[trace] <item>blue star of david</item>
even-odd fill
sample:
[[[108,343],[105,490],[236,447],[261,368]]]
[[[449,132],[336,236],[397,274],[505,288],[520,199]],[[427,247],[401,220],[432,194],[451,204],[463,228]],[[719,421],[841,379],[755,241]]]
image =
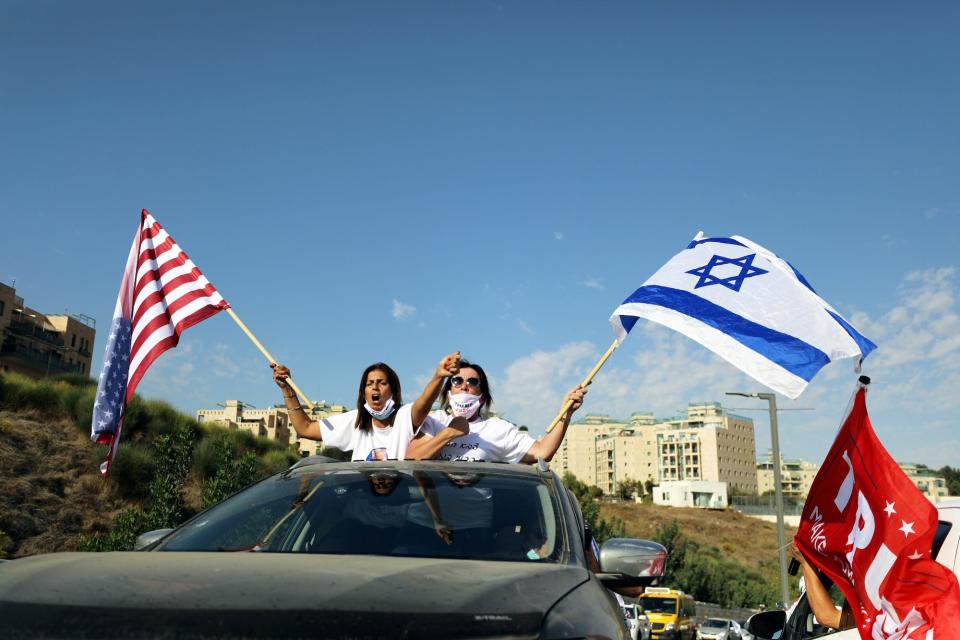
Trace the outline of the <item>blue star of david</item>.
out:
[[[713,255],[707,264],[701,267],[687,271],[686,273],[700,277],[694,289],[706,286],[715,285],[722,285],[738,293],[746,278],[757,276],[768,273],[769,271],[756,267],[752,263],[757,254],[750,254],[739,258],[729,258],[717,255]],[[730,264],[741,267],[740,273],[730,277],[720,278],[711,274],[712,268]]]

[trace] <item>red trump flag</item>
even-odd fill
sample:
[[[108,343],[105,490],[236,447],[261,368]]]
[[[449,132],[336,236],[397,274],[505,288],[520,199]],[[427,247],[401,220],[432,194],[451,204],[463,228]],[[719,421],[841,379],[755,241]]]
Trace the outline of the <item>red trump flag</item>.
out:
[[[960,638],[960,590],[955,574],[931,558],[931,546],[937,526],[937,511],[902,471],[880,442],[870,423],[865,404],[866,387],[862,384],[855,395],[848,414],[810,490],[795,541],[805,555],[841,589],[849,604],[862,639],[880,640]]]

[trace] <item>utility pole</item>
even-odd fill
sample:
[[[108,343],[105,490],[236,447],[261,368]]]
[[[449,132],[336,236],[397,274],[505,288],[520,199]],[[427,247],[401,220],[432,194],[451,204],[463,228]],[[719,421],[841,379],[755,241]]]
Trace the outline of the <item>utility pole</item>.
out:
[[[779,445],[776,398],[774,393],[759,393],[727,392],[726,395],[733,395],[745,397],[755,397],[760,399],[767,400],[770,420],[772,452],[774,460],[773,464],[778,537],[781,601],[786,605],[790,600],[787,568],[784,515],[781,474],[781,462]]]

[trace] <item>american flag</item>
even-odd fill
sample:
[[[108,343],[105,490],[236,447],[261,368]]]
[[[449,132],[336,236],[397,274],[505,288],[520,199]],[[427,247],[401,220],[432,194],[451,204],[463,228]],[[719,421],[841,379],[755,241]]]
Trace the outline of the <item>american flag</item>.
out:
[[[141,214],[141,221],[130,250],[122,280],[106,348],[93,411],[91,438],[98,443],[107,445],[111,448],[101,467],[101,473],[105,475],[117,452],[125,407],[147,369],[161,353],[176,346],[183,330],[213,315],[229,306],[194,264],[145,208]]]

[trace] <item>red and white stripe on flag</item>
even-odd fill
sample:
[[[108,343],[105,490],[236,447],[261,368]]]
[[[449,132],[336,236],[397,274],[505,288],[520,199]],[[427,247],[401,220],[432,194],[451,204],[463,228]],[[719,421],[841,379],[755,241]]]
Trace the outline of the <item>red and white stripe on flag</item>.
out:
[[[165,351],[176,346],[183,331],[229,306],[183,251],[146,209],[141,212],[141,222],[128,255],[104,357],[92,419],[92,440],[111,446],[108,456],[101,466],[102,473],[106,473],[117,452],[125,407],[149,366]]]
[[[129,380],[126,395],[128,400],[149,366],[163,352],[176,346],[183,331],[226,308],[227,303],[161,225],[145,209],[143,210],[135,277],[132,295],[132,337]]]
[[[904,473],[883,446],[871,425],[865,403],[866,388],[860,387],[855,395],[848,415],[810,489],[795,540],[806,556],[840,588],[849,603],[861,636],[864,640],[900,639],[937,640],[960,637],[960,585],[951,571],[931,558],[931,547],[938,522],[936,509]]]

